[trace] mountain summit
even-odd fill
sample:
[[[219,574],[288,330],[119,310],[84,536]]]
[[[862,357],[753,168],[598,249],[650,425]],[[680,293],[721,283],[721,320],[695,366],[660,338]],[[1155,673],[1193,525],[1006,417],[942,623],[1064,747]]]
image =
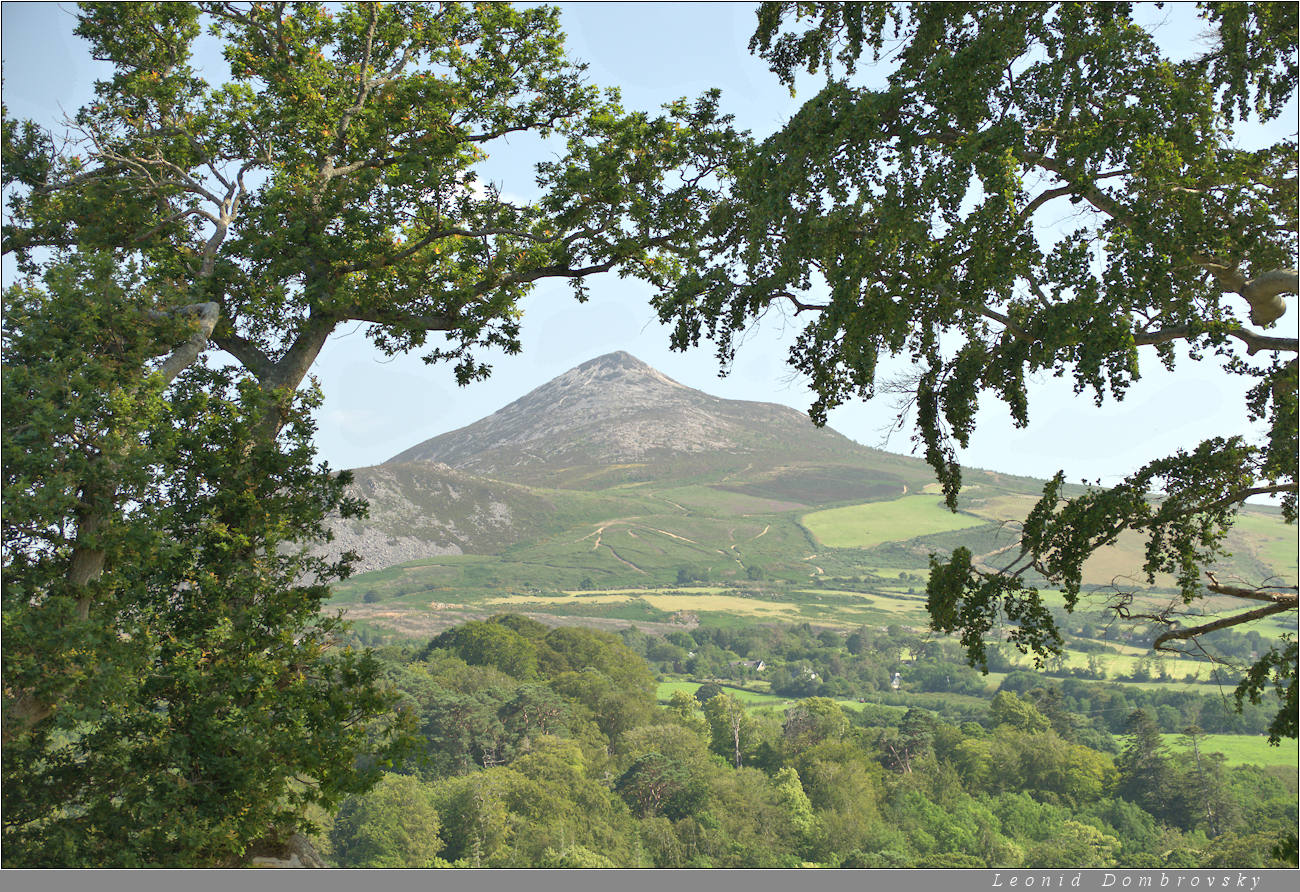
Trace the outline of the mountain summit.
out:
[[[559,483],[567,469],[635,465],[652,466],[711,457],[712,461],[727,456],[776,458],[778,453],[825,459],[864,449],[838,433],[815,427],[803,413],[779,404],[722,399],[682,385],[626,352],[618,351],[585,362],[477,422],[418,444],[393,457],[386,464],[432,461],[476,474],[519,481]]]

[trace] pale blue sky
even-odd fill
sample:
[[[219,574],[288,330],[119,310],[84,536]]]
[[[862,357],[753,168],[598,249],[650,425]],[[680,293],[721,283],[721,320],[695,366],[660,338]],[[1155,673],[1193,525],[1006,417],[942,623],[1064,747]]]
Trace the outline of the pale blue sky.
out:
[[[748,336],[728,377],[720,378],[709,346],[684,355],[668,350],[668,333],[649,308],[647,287],[606,275],[591,281],[592,300],[579,306],[560,283],[541,287],[525,303],[522,355],[497,359],[492,379],[458,389],[446,366],[426,366],[415,355],[387,360],[366,342],[359,326],[340,330],[326,347],[314,371],[325,391],[318,442],[322,456],[336,468],[376,464],[420,441],[475,421],[582,361],[612,350],[627,350],[682,383],[723,397],[780,402],[805,411],[813,397],[785,364],[786,351],[799,328],[775,308]],[[1088,396],[1074,396],[1068,383],[1050,378],[1031,390],[1030,428],[1016,431],[1003,407],[991,398],[981,410],[980,423],[963,460],[973,466],[1045,477],[1064,467],[1069,478],[1115,480],[1149,460],[1208,437],[1242,430],[1241,386],[1210,363],[1185,363],[1171,376],[1153,364],[1123,403],[1096,409]],[[751,5],[735,3],[561,3],[570,54],[590,64],[589,77],[597,85],[621,87],[625,107],[646,109],[717,86],[723,91],[722,107],[758,137],[774,131],[799,105],[746,49],[755,22]],[[4,101],[12,116],[32,118],[52,127],[87,100],[100,68],[73,34],[75,5],[65,3],[3,3]],[[887,445],[881,442],[894,417],[886,398],[833,410],[829,425],[863,444],[909,452],[909,431],[894,434]],[[490,177],[508,191],[527,192],[533,179],[528,163],[533,146],[521,141],[495,157]],[[1173,45],[1193,52],[1195,32],[1175,21],[1161,31]],[[1276,331],[1296,331],[1296,313],[1292,306]],[[804,97],[816,84],[805,79]]]

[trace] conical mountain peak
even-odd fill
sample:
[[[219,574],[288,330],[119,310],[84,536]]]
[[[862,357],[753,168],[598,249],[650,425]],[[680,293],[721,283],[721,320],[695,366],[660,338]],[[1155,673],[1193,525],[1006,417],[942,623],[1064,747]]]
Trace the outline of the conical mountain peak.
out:
[[[538,481],[571,476],[583,468],[593,469],[625,464],[647,465],[681,461],[684,457],[725,454],[742,456],[775,450],[786,451],[797,441],[797,450],[854,448],[854,444],[832,431],[816,429],[801,412],[781,405],[722,399],[682,385],[627,352],[618,351],[587,360],[478,422],[421,443],[395,456],[389,463],[435,461],[485,476]]]

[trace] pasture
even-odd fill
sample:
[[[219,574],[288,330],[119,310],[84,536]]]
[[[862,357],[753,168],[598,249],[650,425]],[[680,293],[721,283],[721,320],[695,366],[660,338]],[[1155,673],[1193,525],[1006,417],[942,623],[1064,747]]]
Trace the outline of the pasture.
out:
[[[739,688],[724,684],[722,687],[724,691],[734,696],[749,707],[772,706],[783,707],[795,702],[769,693]],[[690,681],[675,680],[659,682],[657,689],[657,699],[666,705],[674,692],[681,691],[694,695],[703,683]]]
[[[874,502],[824,510],[805,514],[801,520],[805,528],[822,544],[830,548],[871,548],[887,542],[903,541],[930,534],[956,531],[986,524],[984,519],[965,514],[954,514],[944,507],[941,499],[931,495],[916,494],[885,502]]]
[[[525,610],[538,607],[559,607],[600,604],[610,605],[642,601],[661,611],[716,612],[769,620],[795,620],[798,616],[798,609],[796,605],[740,596],[732,594],[644,590],[633,595],[624,590],[620,592],[588,592],[560,595],[520,595],[486,598],[482,603],[494,607],[507,607],[512,610]]]
[[[1200,750],[1203,755],[1209,753],[1220,753],[1224,755],[1228,766],[1253,765],[1264,767],[1279,766],[1295,768],[1299,765],[1297,741],[1284,739],[1279,746],[1271,746],[1263,735],[1205,734],[1200,743]],[[1179,742],[1184,736],[1176,734],[1162,734],[1162,738],[1172,751],[1190,757],[1191,749]]]

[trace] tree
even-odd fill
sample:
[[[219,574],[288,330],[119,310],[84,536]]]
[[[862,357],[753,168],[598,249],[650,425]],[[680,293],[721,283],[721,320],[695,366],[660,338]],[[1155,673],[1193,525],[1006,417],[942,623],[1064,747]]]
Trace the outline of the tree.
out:
[[[657,752],[652,751],[638,757],[615,782],[614,789],[638,815],[644,817],[662,813],[671,819],[678,819],[696,811],[708,793],[689,765]]]
[[[1117,791],[1120,795],[1158,817],[1167,817],[1173,810],[1176,778],[1171,757],[1157,727],[1147,712],[1139,708],[1130,715],[1127,725],[1127,740],[1115,763],[1120,775]]]
[[[892,767],[905,773],[910,774],[918,761],[931,751],[936,727],[933,717],[928,712],[915,707],[908,709],[897,728],[886,728],[881,734],[879,744],[886,761]]]
[[[1008,725],[1015,729],[1031,733],[1044,731],[1051,727],[1050,720],[1031,702],[1023,700],[1012,691],[1000,691],[994,695],[990,704],[989,713],[992,726]]]
[[[796,754],[823,741],[840,739],[849,730],[849,722],[842,709],[833,700],[822,697],[810,697],[800,701],[786,710],[782,730],[784,741],[790,752]]]
[[[824,859],[832,852],[844,853],[868,845],[870,838],[881,831],[880,811],[884,795],[880,769],[862,749],[844,740],[827,740],[802,752],[796,758],[798,775],[817,820],[826,849],[820,853]]]
[[[1071,820],[1066,820],[1060,836],[1031,848],[1026,854],[1024,867],[1043,868],[1089,868],[1112,867],[1116,865],[1115,856],[1121,848],[1120,840],[1104,833],[1091,825]]]
[[[1224,780],[1224,756],[1220,753],[1202,753],[1201,746],[1205,733],[1198,725],[1193,724],[1183,730],[1178,740],[1179,746],[1192,752],[1193,762],[1185,768],[1180,788],[1183,822],[1188,829],[1202,823],[1209,837],[1218,836],[1235,823],[1236,804]]]
[[[516,678],[527,679],[536,676],[537,662],[536,646],[528,639],[500,623],[472,622],[444,632],[430,642],[427,649],[445,648],[453,651],[470,665],[491,665]]]
[[[701,704],[705,704],[718,695],[725,692],[722,686],[714,682],[708,682],[699,686],[696,690],[694,696],[697,701]]]
[[[357,868],[395,868],[432,866],[443,844],[439,836],[440,823],[435,804],[435,795],[429,785],[412,776],[386,774],[373,789],[344,803],[337,816],[330,836],[339,866]]]
[[[374,658],[338,648],[341,623],[319,612],[331,579],[347,573],[348,565],[310,556],[305,547],[321,538],[329,512],[358,510],[342,493],[347,480],[313,464],[310,394],[283,408],[286,424],[273,442],[259,436],[265,405],[248,377],[195,362],[195,321],[110,256],[83,252],[49,264],[43,280],[20,282],[4,292],[3,562],[4,862],[6,866],[202,866],[240,863],[255,847],[287,841],[310,805],[329,808],[368,785],[400,739],[383,732],[392,700],[383,692]]]
[[[433,777],[467,772],[477,768],[506,763],[513,752],[513,741],[507,740],[506,730],[498,714],[507,691],[487,690],[469,695],[443,691],[431,697],[422,717],[422,735],[426,741],[427,773]]]
[[[790,354],[818,396],[809,413],[820,424],[834,405],[883,392],[900,396],[900,426],[914,413],[915,437],[955,511],[962,482],[956,449],[969,443],[981,394],[1003,401],[1020,427],[1030,421],[1026,379],[1035,374],[1072,375],[1076,391],[1120,401],[1144,363],[1220,359],[1224,373],[1252,381],[1244,414],[1267,425],[1261,441],[1231,430],[1147,464],[1117,486],[1068,493],[1058,473],[1023,523],[1019,555],[999,566],[981,564],[965,547],[932,564],[927,603],[935,630],[959,634],[972,663],[985,664],[985,642],[997,630],[1041,660],[1062,650],[1060,631],[1033,580],[1063,589],[1067,611],[1080,604],[1084,560],[1128,530],[1147,538],[1143,576],[1173,575],[1183,606],[1214,592],[1253,608],[1180,625],[1178,609],[1149,611],[1127,591],[1112,605],[1125,617],[1162,623],[1154,648],[1173,649],[1216,630],[1296,610],[1296,588],[1272,578],[1250,587],[1220,583],[1212,566],[1241,505],[1251,496],[1279,496],[1286,521],[1295,523],[1297,502],[1297,339],[1269,333],[1296,291],[1296,153],[1293,139],[1248,151],[1234,141],[1243,123],[1279,116],[1296,87],[1297,11],[1284,5],[1200,4],[1201,25],[1217,38],[1212,52],[1180,61],[1166,58],[1126,4],[833,4],[763,3],[752,45],[786,84],[799,68],[828,71],[826,84],[789,122],[730,169],[727,198],[713,209],[704,235],[711,260],[655,300],[679,350],[711,338],[724,364],[733,358],[738,332],[778,304],[809,317]],[[1271,682],[1294,717],[1296,666],[1294,642],[1285,641],[1260,658],[1241,691],[1254,699]],[[909,357],[916,370],[907,380],[879,380],[880,359]],[[856,86],[850,79],[865,53],[879,64],[880,87]],[[1073,230],[1050,227],[1064,212],[1073,213]],[[1294,719],[1277,730],[1294,736]]]
[[[348,478],[311,465],[308,371],[331,332],[347,322],[367,322],[370,339],[386,354],[424,348],[431,332],[448,338],[424,358],[452,362],[461,384],[488,374],[480,349],[519,350],[519,301],[544,278],[566,278],[582,300],[584,277],[608,270],[667,284],[694,253],[709,173],[742,141],[717,113],[715,95],[675,103],[661,116],[626,112],[565,57],[556,9],[493,5],[238,3],[85,3],[76,32],[113,71],[73,119],[66,146],[33,124],[3,117],[7,222],[0,245],[29,277],[60,261],[103,264],[79,283],[95,292],[97,313],[82,357],[67,340],[58,367],[82,376],[62,415],[52,394],[70,394],[54,373],[40,379],[41,348],[23,327],[6,328],[6,391],[33,411],[5,414],[5,863],[39,855],[43,863],[216,863],[241,857],[258,834],[283,835],[302,801],[336,802],[374,773],[353,768],[380,698],[374,668],[356,654],[325,658],[338,623],[317,617],[329,580],[347,572],[347,561],[313,563],[300,549],[323,537],[325,514],[362,508],[342,495]],[[550,160],[538,165],[536,201],[509,200],[475,170],[498,143],[524,132],[550,141]],[[191,60],[205,30],[221,47],[232,81],[210,85]],[[80,331],[87,318],[65,287],[43,322],[45,334]],[[195,365],[216,348],[241,372]],[[121,777],[139,778],[140,794],[109,792]],[[114,743],[92,754],[90,729]],[[203,743],[182,752],[186,733]]]
[[[350,4],[336,12],[319,3],[203,3],[85,4],[76,33],[115,68],[112,78],[96,83],[96,101],[75,115],[78,156],[56,154],[48,137],[5,125],[24,193],[13,198],[15,222],[4,234],[4,249],[29,262],[37,246],[109,247],[147,258],[146,274],[219,307],[212,340],[283,401],[299,387],[330,333],[347,322],[365,322],[376,347],[389,354],[425,347],[430,332],[443,333],[448,344],[428,350],[426,361],[452,361],[461,384],[489,373],[475,351],[488,346],[519,351],[519,301],[545,278],[567,278],[582,299],[585,276],[612,270],[666,285],[693,251],[701,210],[710,203],[702,181],[739,140],[717,113],[715,95],[676,103],[661,117],[629,113],[584,80],[581,66],[565,58],[557,9],[489,4]],[[537,165],[538,200],[514,202],[475,170],[499,144],[524,132],[554,141],[557,159]],[[191,52],[205,25],[221,44],[233,81],[210,86],[191,63]],[[268,432],[283,422],[272,412]]]
[[[714,695],[704,702],[703,709],[710,730],[712,751],[730,759],[736,769],[741,767],[744,749],[753,743],[751,737],[753,726],[743,704],[735,695],[725,691]]]

